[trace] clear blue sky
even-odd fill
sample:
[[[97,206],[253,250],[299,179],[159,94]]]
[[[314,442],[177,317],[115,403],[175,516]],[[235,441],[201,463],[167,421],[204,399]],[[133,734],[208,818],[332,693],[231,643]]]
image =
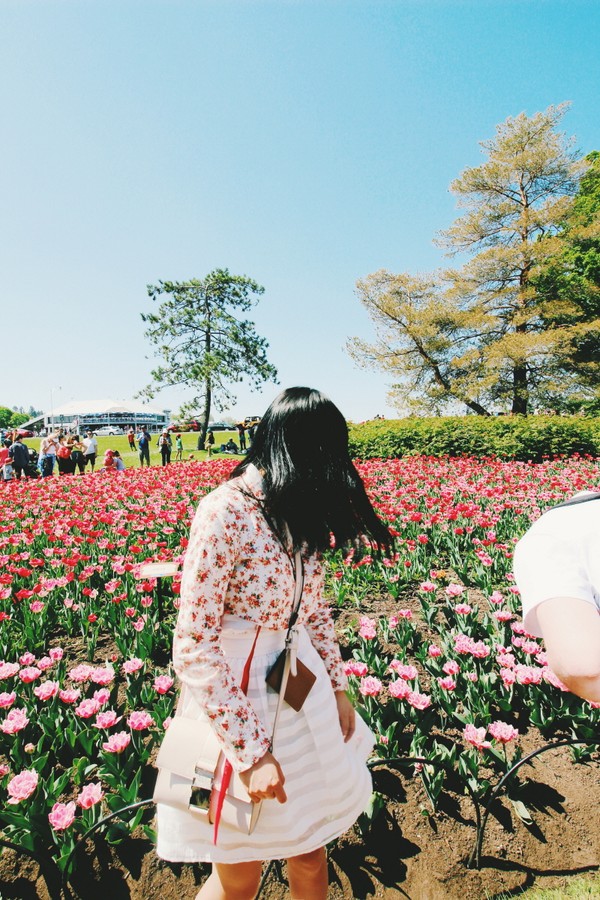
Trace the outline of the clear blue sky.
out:
[[[349,335],[372,336],[371,325],[354,294],[355,280],[377,269],[425,271],[445,262],[431,238],[458,214],[447,186],[464,168],[481,160],[478,141],[491,137],[497,123],[524,110],[530,114],[569,99],[573,105],[563,122],[584,152],[600,148],[600,118],[598,110],[600,5],[596,0],[396,0],[392,2],[303,2],[236,0],[0,0],[0,278],[4,374],[0,404],[48,407],[52,388],[56,405],[72,398],[131,397],[148,379],[151,363],[139,313],[149,308],[146,283],[200,277],[217,266],[251,276],[267,288],[253,318],[267,340],[283,386],[306,383],[326,391],[347,416],[356,420],[392,411],[386,404],[386,377],[357,370],[343,349]],[[261,395],[240,387],[237,415],[261,412],[279,389],[268,384]],[[176,408],[186,395],[166,391],[157,398],[160,406]]]

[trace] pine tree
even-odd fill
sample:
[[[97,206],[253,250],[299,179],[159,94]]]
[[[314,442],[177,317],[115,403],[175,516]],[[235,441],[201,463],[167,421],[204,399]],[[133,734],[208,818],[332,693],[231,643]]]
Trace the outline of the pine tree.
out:
[[[498,125],[494,139],[481,143],[487,158],[480,166],[467,168],[450,187],[465,211],[438,241],[451,255],[464,254],[470,257],[462,267],[428,276],[395,275],[381,271],[358,283],[358,295],[378,325],[380,340],[374,345],[359,341],[349,343],[353,357],[394,373],[400,379],[394,389],[396,397],[415,402],[422,408],[436,408],[445,402],[459,401],[480,415],[498,408],[524,415],[549,392],[562,389],[572,375],[555,363],[588,327],[590,322],[558,323],[560,300],[539,289],[539,277],[565,246],[565,229],[585,167],[569,139],[557,130],[567,106],[563,105],[529,117],[523,113]]]
[[[277,371],[266,358],[267,342],[257,334],[253,323],[238,316],[247,312],[264,292],[264,288],[245,276],[232,275],[228,270],[216,269],[200,280],[194,279],[187,282],[160,282],[156,286],[148,285],[148,294],[154,302],[165,296],[155,313],[142,314],[142,320],[148,324],[145,335],[156,348],[156,353],[164,362],[152,371],[152,382],[139,393],[150,398],[166,386],[185,386],[192,389],[193,395],[182,409],[182,414],[202,408],[200,440],[203,446],[213,402],[220,409],[235,400],[227,385],[248,379],[254,388],[266,380],[277,381]]]

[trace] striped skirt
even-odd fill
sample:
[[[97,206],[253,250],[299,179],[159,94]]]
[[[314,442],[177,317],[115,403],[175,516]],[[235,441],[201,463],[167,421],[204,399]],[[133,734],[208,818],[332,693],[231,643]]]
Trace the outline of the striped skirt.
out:
[[[220,823],[217,847],[212,844],[212,827],[196,818],[193,813],[182,812],[163,805],[157,807],[157,853],[163,859],[174,862],[209,862],[230,863],[288,858],[315,850],[338,837],[350,828],[367,805],[372,791],[371,777],[366,762],[374,743],[372,734],[357,713],[356,734],[345,744],[339,726],[335,697],[323,663],[304,629],[300,628],[298,656],[318,678],[299,713],[284,703],[278,723],[273,752],[284,772],[287,800],[283,805],[275,800],[264,800],[257,826],[250,836]],[[248,696],[269,734],[279,696],[265,686],[266,673],[283,648],[285,633],[263,630],[259,635],[251,670]],[[222,647],[234,675],[240,679],[256,631],[242,620],[225,615],[223,622]],[[185,684],[182,689],[179,712],[186,716],[203,717]]]

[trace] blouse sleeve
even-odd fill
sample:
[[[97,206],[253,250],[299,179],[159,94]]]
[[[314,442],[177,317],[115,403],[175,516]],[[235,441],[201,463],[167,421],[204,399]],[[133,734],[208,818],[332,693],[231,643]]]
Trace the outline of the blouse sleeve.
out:
[[[319,566],[318,572],[319,582],[318,589],[318,604],[315,610],[307,618],[304,624],[313,645],[323,660],[331,681],[334,692],[346,690],[348,686],[348,680],[345,673],[339,645],[336,634],[331,609],[323,597],[322,590],[322,571]]]
[[[258,761],[269,748],[270,740],[251,704],[236,682],[220,646],[221,622],[228,583],[236,561],[238,529],[235,516],[240,514],[213,494],[200,503],[192,526],[183,570],[179,612],[173,643],[174,668],[179,678],[190,690],[195,700],[210,719],[223,750],[236,772],[244,771]]]

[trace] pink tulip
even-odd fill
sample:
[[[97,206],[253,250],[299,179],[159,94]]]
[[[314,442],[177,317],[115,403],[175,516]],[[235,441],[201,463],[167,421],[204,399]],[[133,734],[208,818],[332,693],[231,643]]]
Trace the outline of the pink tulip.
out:
[[[16,663],[0,662],[0,680],[8,679],[14,676],[19,672],[20,666]]]
[[[146,711],[134,711],[128,716],[127,723],[132,730],[137,731],[145,730],[155,724],[151,715]]]
[[[109,701],[111,696],[110,691],[106,688],[102,688],[95,691],[93,695],[93,699],[101,706],[105,705]]]
[[[34,693],[37,698],[43,701],[47,701],[57,695],[60,687],[59,682],[47,680],[34,688]]]
[[[72,704],[77,702],[81,695],[81,691],[78,689],[66,689],[59,691],[59,697],[61,701],[67,704]]]
[[[170,690],[174,683],[174,679],[170,676],[166,675],[159,675],[154,680],[154,688],[158,694],[164,695]]]
[[[393,660],[390,664],[389,669],[397,674],[400,678],[411,681],[417,678],[418,672],[415,666],[403,663],[398,660]]]
[[[19,677],[23,683],[30,683],[36,680],[42,674],[40,669],[34,666],[29,666],[21,669],[19,673]]]
[[[100,782],[90,783],[84,787],[77,797],[77,804],[83,809],[89,809],[103,799],[104,793]]]
[[[75,802],[71,801],[67,803],[60,803],[58,802],[53,805],[52,810],[49,814],[48,818],[54,830],[59,831],[65,830],[71,826],[75,818],[75,811],[76,809]]]
[[[381,691],[383,686],[381,681],[377,678],[370,676],[366,676],[361,679],[359,687],[359,692],[364,696],[377,696]]]
[[[464,739],[473,746],[480,750],[491,748],[491,743],[485,739],[486,735],[486,730],[484,727],[476,728],[473,724],[469,724],[464,727],[463,735]]]
[[[103,743],[102,747],[106,752],[118,754],[123,752],[131,742],[131,737],[129,733],[125,732],[117,732],[108,738],[107,742]]]
[[[86,719],[95,715],[100,710],[100,705],[97,701],[90,698],[91,699],[85,699],[75,708],[75,713],[78,717]]]
[[[108,710],[106,711],[98,712],[94,726],[95,727],[104,729],[109,728],[121,721],[122,717],[118,715],[116,711],[112,710]]]
[[[519,731],[515,728],[507,723],[497,721],[492,723],[491,723],[488,730],[494,739],[501,743],[505,744],[516,739],[519,735]]]
[[[473,611],[472,607],[468,604],[464,603],[459,604],[455,605],[454,610],[457,614],[461,615],[465,615],[469,614]]]
[[[28,798],[34,793],[37,787],[39,778],[38,773],[34,770],[25,770],[13,777],[7,786],[7,791],[9,795],[8,804],[15,805]]]
[[[460,667],[458,663],[453,660],[448,660],[442,668],[445,674],[450,675],[457,675],[460,671]]]
[[[433,582],[429,581],[423,581],[419,586],[419,590],[425,593],[431,593],[436,591],[436,586]]]
[[[94,672],[94,667],[88,664],[84,663],[75,667],[69,671],[69,678],[78,683],[82,683],[90,680],[93,672]]]
[[[414,708],[422,711],[431,706],[431,699],[429,695],[412,691],[407,698],[408,703]]]
[[[93,669],[90,678],[93,683],[99,685],[108,685],[115,679],[115,673],[113,668],[109,666],[104,667],[97,667]]]
[[[144,664],[143,660],[136,658],[132,658],[124,662],[122,666],[122,671],[126,674],[130,675],[138,671],[142,668]]]
[[[29,722],[29,718],[27,717],[26,710],[17,708],[12,708],[9,712],[5,720],[0,725],[0,731],[6,734],[15,734],[24,729]]]
[[[411,687],[404,679],[399,678],[389,683],[388,688],[390,695],[396,699],[406,699],[411,693]]]

